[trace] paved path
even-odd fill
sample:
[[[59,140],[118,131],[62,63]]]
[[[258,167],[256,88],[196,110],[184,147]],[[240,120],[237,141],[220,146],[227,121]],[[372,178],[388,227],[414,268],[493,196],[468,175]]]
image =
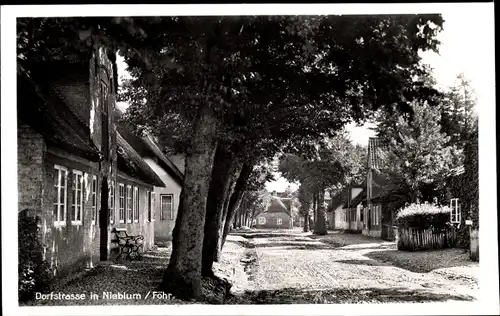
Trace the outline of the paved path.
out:
[[[341,302],[375,302],[472,300],[477,294],[477,279],[473,276],[477,269],[477,264],[470,265],[466,260],[462,265],[453,258],[462,252],[454,249],[420,254],[397,251],[394,243],[359,235],[332,233],[328,236],[319,237],[294,231],[288,231],[284,234],[275,232],[246,235],[253,244],[256,258],[250,271],[251,279],[249,286],[253,291],[253,300],[264,302],[281,302],[285,301],[300,303],[311,301],[336,303]],[[405,268],[405,260],[410,263],[411,270],[415,270],[415,261],[419,260],[423,270],[431,272],[413,272]],[[443,268],[431,269],[437,259],[444,262],[437,266]],[[394,259],[400,267],[394,266]],[[427,270],[425,265],[432,265]]]

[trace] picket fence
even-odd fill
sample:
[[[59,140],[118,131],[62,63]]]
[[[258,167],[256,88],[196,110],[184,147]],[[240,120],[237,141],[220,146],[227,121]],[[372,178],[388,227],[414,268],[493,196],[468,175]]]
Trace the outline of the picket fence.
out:
[[[436,230],[431,228],[427,229],[405,228],[399,227],[397,231],[397,246],[398,250],[415,251],[417,250],[434,249],[450,248],[454,246],[456,242],[456,235],[454,231],[455,230],[447,229]]]

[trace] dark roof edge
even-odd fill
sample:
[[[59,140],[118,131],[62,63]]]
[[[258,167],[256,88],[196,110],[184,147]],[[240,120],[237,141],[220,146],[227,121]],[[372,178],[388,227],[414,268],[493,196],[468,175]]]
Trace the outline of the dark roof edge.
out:
[[[159,159],[165,164],[168,170],[167,170],[174,178],[178,183],[182,185],[184,175],[170,159],[167,155],[163,153],[159,145],[148,132],[143,138],[146,144],[156,156]]]
[[[160,178],[143,159],[137,152],[126,140],[117,130],[117,143],[118,149],[122,147],[126,154],[128,153],[131,157],[124,157],[120,150],[118,150],[118,154],[127,163],[126,167],[130,170],[123,170],[123,167],[118,169],[122,171],[130,176],[138,179],[155,186],[162,187],[166,186],[164,182]],[[133,170],[135,166],[138,170]],[[129,164],[133,162],[133,165]],[[139,174],[134,174],[136,172]]]

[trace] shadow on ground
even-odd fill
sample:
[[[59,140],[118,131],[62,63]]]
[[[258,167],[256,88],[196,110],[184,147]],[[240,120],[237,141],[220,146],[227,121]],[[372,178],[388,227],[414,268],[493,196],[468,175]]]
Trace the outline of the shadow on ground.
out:
[[[287,288],[276,290],[248,291],[240,295],[236,295],[227,300],[225,304],[326,304],[344,304],[348,303],[352,304],[363,303],[405,303],[442,302],[450,300],[459,301],[473,301],[474,297],[462,295],[441,294],[423,290],[401,288],[363,288],[357,289],[341,288],[337,288],[322,290],[310,290],[291,288]]]
[[[473,262],[468,259],[468,253],[461,249],[441,249],[437,250],[426,250],[411,252],[396,250],[386,250],[369,252],[363,255],[374,260],[387,263],[412,272],[423,273],[427,273],[437,269],[455,267],[475,266],[478,263]]]

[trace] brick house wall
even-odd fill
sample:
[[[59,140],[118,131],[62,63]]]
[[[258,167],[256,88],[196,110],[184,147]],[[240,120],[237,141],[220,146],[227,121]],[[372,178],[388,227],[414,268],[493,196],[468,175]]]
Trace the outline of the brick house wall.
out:
[[[265,212],[256,216],[256,221],[255,228],[280,228],[287,229],[292,228],[292,222],[291,218],[287,213],[283,212]],[[262,216],[266,220],[265,224],[259,224],[259,218],[261,218]],[[282,224],[280,225],[277,224],[277,220],[279,217],[282,221]]]
[[[109,131],[108,135],[109,153],[101,163],[92,162],[53,146],[47,146],[42,136],[26,125],[18,123],[18,175],[19,211],[29,208],[36,209],[41,220],[41,240],[44,247],[45,258],[50,262],[57,276],[62,277],[76,271],[93,266],[99,261],[101,246],[100,240],[101,230],[108,230],[107,250],[109,254],[110,234],[110,226],[100,227],[99,216],[101,209],[101,194],[104,188],[108,188],[109,182],[116,180],[116,130],[113,113],[115,105],[115,89],[112,63],[102,49],[95,52],[91,60],[77,65],[68,64],[67,69],[56,67],[61,71],[47,72],[47,80],[58,95],[79,119],[89,127],[91,140],[99,149],[103,150],[103,124],[107,124]],[[66,219],[64,223],[54,224],[54,202],[57,197],[57,192],[54,186],[56,173],[55,164],[67,169]],[[71,207],[72,197],[73,169],[82,172],[84,180],[83,185],[83,207],[81,224],[72,223],[73,216]],[[95,213],[93,208],[92,191],[92,176],[96,176],[97,182],[95,205]],[[103,82],[109,86],[107,103],[102,101],[101,86]],[[105,106],[108,111],[107,120],[102,120],[101,113]],[[95,221],[91,221],[94,212]],[[106,207],[103,211],[107,214],[108,211]]]
[[[46,149],[46,145],[43,137],[27,125],[20,123],[18,126],[18,132],[17,136],[18,148],[18,210],[31,209],[35,211],[40,211],[42,207],[43,184],[44,180],[43,164],[44,154]],[[40,216],[42,214],[36,214]]]

